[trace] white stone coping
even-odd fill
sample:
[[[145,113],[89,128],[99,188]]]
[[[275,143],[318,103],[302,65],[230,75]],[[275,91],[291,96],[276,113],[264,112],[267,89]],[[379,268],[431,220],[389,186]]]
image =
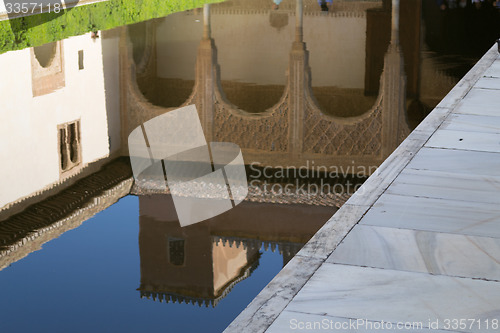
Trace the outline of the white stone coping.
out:
[[[499,56],[496,43],[458,83],[420,124],[382,164],[373,175],[369,177],[362,187],[339,209],[297,254],[280,272],[254,299],[226,329],[226,333],[237,332],[265,332],[274,321],[350,231],[354,227],[424,145],[474,85]]]

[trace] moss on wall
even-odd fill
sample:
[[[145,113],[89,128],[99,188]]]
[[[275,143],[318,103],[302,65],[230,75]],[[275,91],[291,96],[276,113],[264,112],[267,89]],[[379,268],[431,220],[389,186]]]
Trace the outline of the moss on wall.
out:
[[[42,45],[51,42],[86,33],[90,31],[103,30],[165,16],[172,13],[200,7],[205,3],[218,2],[222,0],[110,0],[102,2],[72,8],[58,13],[48,13],[18,18],[10,20],[0,21],[0,54],[12,50],[17,50],[29,47]]]

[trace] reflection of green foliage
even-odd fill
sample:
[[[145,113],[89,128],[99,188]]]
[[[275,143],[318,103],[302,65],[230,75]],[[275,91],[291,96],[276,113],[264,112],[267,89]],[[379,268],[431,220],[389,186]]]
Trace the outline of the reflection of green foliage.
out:
[[[76,7],[59,14],[49,13],[19,18],[11,20],[0,21],[0,53],[41,45],[66,38],[71,36],[80,35],[90,31],[105,30],[120,26],[139,22],[154,18],[163,17],[172,13],[200,7],[205,3],[218,2],[222,0],[109,0],[102,2]]]

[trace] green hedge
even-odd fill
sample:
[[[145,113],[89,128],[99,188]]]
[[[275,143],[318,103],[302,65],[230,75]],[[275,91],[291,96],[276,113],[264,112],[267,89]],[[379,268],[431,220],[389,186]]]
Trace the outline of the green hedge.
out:
[[[48,13],[9,20],[0,21],[0,54],[12,50],[17,50],[40,45],[97,30],[103,30],[165,16],[172,13],[200,7],[205,3],[218,2],[222,0],[110,0],[102,2],[72,8],[58,14],[54,13]]]

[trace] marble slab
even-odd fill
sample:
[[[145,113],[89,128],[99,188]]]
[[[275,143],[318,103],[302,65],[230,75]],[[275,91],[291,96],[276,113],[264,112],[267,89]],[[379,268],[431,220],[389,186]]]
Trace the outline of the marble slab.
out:
[[[379,167],[365,182],[349,199],[347,203],[352,205],[371,206],[387,188],[415,155],[428,139],[429,135],[425,133],[418,133],[414,131]]]
[[[325,263],[316,272],[288,306],[285,310],[327,316],[349,318],[363,318],[367,320],[394,322],[404,322],[411,321],[429,323],[439,320],[437,328],[443,329],[445,324],[444,319],[500,319],[500,283],[496,282],[429,274]],[[475,326],[459,330],[465,332],[479,332],[481,331]]]
[[[460,174],[426,170],[421,170],[405,169],[396,179],[387,190],[386,193],[422,197],[435,198],[453,200],[468,202],[476,202],[491,203],[500,205],[500,177],[478,175],[472,174]],[[462,203],[458,202],[457,206]]]
[[[500,206],[496,204],[465,202],[459,202],[448,200],[398,195],[384,194],[377,202],[367,213],[360,222],[360,224],[431,231],[500,238]]]
[[[297,255],[305,257],[311,257],[325,259],[330,255],[340,242],[369,209],[369,206],[357,206],[348,204],[344,204],[307,243],[297,254]]]
[[[497,90],[474,88],[469,91],[469,92],[458,106],[453,112],[456,113],[472,114],[485,115],[500,115],[500,94]]]
[[[492,89],[500,89],[500,67],[497,73],[492,72],[492,74],[496,75],[496,77],[484,77],[478,80],[474,86],[475,88]]]
[[[491,133],[469,132],[449,130],[437,130],[425,145],[427,147],[442,148],[466,150],[493,152],[500,152],[500,134],[496,133]]]
[[[500,133],[500,116],[482,116],[478,115],[458,114],[451,114],[443,123],[440,128],[449,130],[460,131],[490,133]]]
[[[497,60],[485,71],[484,76],[487,77],[493,77],[500,78],[500,61],[498,60]]]
[[[372,321],[368,321],[362,318],[345,318],[325,316],[299,312],[287,311],[283,311],[277,319],[273,323],[265,333],[301,332],[382,332],[415,332],[436,333],[455,332],[447,330],[433,330],[417,324],[407,323],[408,327],[404,327],[404,323],[384,323]]]
[[[500,177],[500,153],[454,150],[450,149],[428,148],[422,148],[406,168],[413,169],[439,171],[449,173],[456,173]]]
[[[280,272],[254,299],[224,331],[225,333],[236,332],[234,333],[249,332],[258,333],[263,332],[271,325],[278,316],[324,261],[316,258],[306,258],[296,255],[292,259]]]
[[[485,237],[403,229],[362,225],[358,225],[347,236],[327,260],[327,262],[408,271],[431,273],[438,275],[444,275],[475,278],[500,281],[500,239]]]

